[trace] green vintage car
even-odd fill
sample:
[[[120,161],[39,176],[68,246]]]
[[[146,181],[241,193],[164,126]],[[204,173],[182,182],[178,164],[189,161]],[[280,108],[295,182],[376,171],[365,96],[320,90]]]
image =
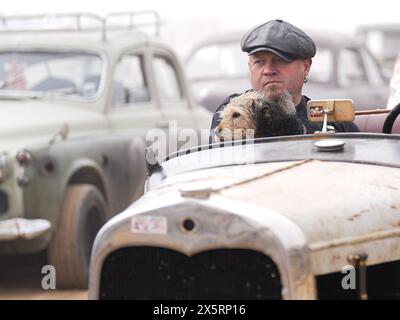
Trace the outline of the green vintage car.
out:
[[[181,65],[173,51],[159,39],[141,31],[132,23],[137,17],[147,15],[153,17],[152,23],[144,22],[142,26],[158,29],[159,19],[155,12],[111,14],[105,18],[87,14],[72,14],[45,16],[2,17],[3,23],[0,36],[0,254],[19,254],[36,252],[47,249],[49,264],[55,266],[57,273],[57,287],[86,287],[91,247],[97,231],[108,218],[121,211],[142,194],[145,177],[144,147],[149,129],[166,131],[173,120],[178,130],[208,128],[211,114],[194,106]],[[111,19],[119,23],[111,25]]]

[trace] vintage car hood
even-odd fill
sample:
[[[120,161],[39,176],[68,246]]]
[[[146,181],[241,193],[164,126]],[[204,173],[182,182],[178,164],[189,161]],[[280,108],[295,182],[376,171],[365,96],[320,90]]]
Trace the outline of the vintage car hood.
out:
[[[44,101],[25,100],[21,101],[0,101],[0,149],[7,149],[21,143],[25,144],[31,142],[40,141],[44,139],[49,140],[61,128],[64,123],[68,123],[70,136],[76,135],[89,131],[103,130],[108,127],[108,123],[103,114],[94,110],[86,109],[60,102],[50,102]]]
[[[333,253],[339,248],[347,247],[350,255],[355,245],[369,243],[374,240],[396,239],[400,234],[400,169],[393,167],[355,163],[312,160],[298,161],[280,162],[226,167],[210,169],[180,174],[166,179],[159,188],[152,189],[149,193],[159,197],[168,192],[176,192],[181,186],[200,185],[201,190],[208,186],[212,190],[209,199],[220,197],[242,204],[249,203],[249,209],[255,205],[265,209],[265,214],[279,214],[290,220],[301,229],[313,254],[330,253],[323,259],[314,259],[315,263],[313,267],[316,273],[326,273],[341,269],[346,263],[346,256]],[[397,245],[397,252],[389,252],[385,250],[375,252],[378,256],[370,257],[371,262],[387,261],[394,258],[386,255],[400,255],[400,249]],[[243,214],[250,219],[252,214],[247,212]],[[336,257],[337,265],[331,260]]]
[[[310,244],[321,246],[324,242],[339,238],[346,238],[387,229],[400,228],[400,170],[396,168],[374,165],[312,160],[281,162],[218,168],[183,174],[167,178],[157,192],[189,184],[207,184],[211,189],[213,194],[258,205],[282,214],[294,221],[304,230]]]

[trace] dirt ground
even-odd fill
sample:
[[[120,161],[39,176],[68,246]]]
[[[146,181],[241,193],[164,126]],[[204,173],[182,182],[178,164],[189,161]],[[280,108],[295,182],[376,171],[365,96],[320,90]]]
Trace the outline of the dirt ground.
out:
[[[87,290],[63,290],[59,289],[51,290],[44,290],[41,285],[42,280],[45,275],[41,273],[42,267],[47,264],[45,255],[43,252],[38,254],[34,254],[15,257],[13,256],[0,256],[0,300],[6,300],[10,299],[15,300],[45,300],[49,299],[60,300],[67,300],[71,299],[76,300],[80,300],[87,299]]]

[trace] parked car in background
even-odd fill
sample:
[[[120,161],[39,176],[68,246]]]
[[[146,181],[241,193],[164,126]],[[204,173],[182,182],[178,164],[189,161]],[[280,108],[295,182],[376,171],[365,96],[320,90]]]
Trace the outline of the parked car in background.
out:
[[[400,247],[398,241],[400,230],[400,135],[352,133],[318,133],[309,135],[241,140],[226,144],[216,144],[182,151],[168,156],[147,180],[146,193],[141,199],[106,224],[97,235],[91,258],[89,297],[95,299],[334,299],[400,299],[398,281],[400,274]]]
[[[355,110],[362,110],[380,108],[385,108],[387,96],[389,91],[388,84],[382,76],[379,66],[373,57],[362,43],[351,36],[336,33],[310,30],[306,30],[316,43],[317,47],[317,54],[313,60],[308,83],[304,85],[304,94],[313,99],[324,99],[328,98],[339,99],[353,99]],[[241,52],[240,45],[241,38],[245,31],[222,34],[209,38],[193,49],[186,59],[187,73],[192,85],[196,100],[211,111],[215,110],[227,96],[233,93],[240,93],[250,88],[246,53]]]
[[[397,58],[397,60],[393,68],[390,83],[390,91],[387,104],[388,108],[392,109],[393,107],[399,103],[400,103],[400,53]]]
[[[388,77],[390,77],[392,71],[398,54],[400,51],[400,24],[372,24],[359,26],[356,30],[356,36],[360,38],[365,44],[370,51],[377,59]]]
[[[143,193],[143,184],[146,174],[144,156],[147,132],[151,129],[168,130],[168,121],[176,121],[177,130],[208,128],[211,115],[201,108],[196,108],[180,63],[172,49],[156,37],[139,31],[129,23],[110,25],[112,19],[132,21],[140,15],[147,14],[151,16],[153,27],[158,28],[158,16],[155,12],[112,14],[106,18],[85,14],[68,14],[49,16],[2,17],[0,37],[0,254],[15,254],[36,252],[47,249],[49,263],[57,269],[57,287],[86,287],[91,247],[97,231],[108,218],[124,209]]]
[[[400,133],[400,121],[396,120],[397,117],[400,112],[400,55],[392,72],[392,76],[390,82],[390,90],[387,102],[387,109],[379,110],[371,114],[361,114],[364,112],[357,112],[360,114],[355,118],[355,122],[359,128],[361,132],[365,132],[378,133],[382,132],[385,133]]]

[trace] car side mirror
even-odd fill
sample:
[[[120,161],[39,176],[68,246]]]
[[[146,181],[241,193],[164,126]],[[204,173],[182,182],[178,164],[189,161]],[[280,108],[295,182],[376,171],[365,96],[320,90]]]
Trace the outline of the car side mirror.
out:
[[[312,100],[308,101],[307,106],[307,114],[309,122],[324,122],[325,114],[328,122],[349,122],[354,120],[355,116],[353,105],[353,101],[350,99],[331,99],[327,100]]]

